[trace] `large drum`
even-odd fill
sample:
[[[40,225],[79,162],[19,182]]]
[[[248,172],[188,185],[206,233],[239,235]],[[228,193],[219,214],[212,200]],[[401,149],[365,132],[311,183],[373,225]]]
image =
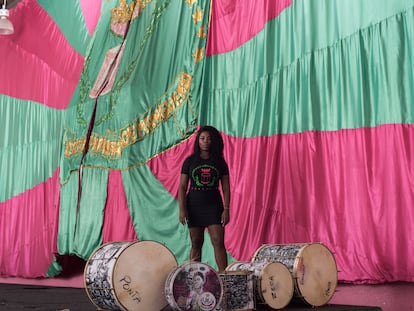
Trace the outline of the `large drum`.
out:
[[[126,242],[121,241],[115,242],[107,243],[96,249],[87,262],[84,271],[85,288],[89,298],[98,309],[105,310],[139,311],[160,310],[168,305],[163,292],[165,281],[169,272],[177,266],[177,262],[170,250],[160,243],[153,241],[146,241]]]
[[[283,263],[277,262],[233,262],[227,266],[226,271],[237,271],[241,270],[245,271],[249,271],[253,273],[254,293],[257,303],[265,304],[274,309],[281,309],[287,306],[293,298],[294,290],[294,283],[291,272],[289,270]]]
[[[246,310],[255,310],[253,275],[251,271],[236,270],[238,271],[225,271],[225,273],[220,273],[219,275],[222,280],[223,284],[224,292],[223,299],[221,305],[215,311],[230,311],[235,310],[239,311]]]
[[[280,262],[286,265],[292,274],[295,286],[294,297],[298,298],[309,305],[317,307],[328,303],[333,296],[337,285],[337,266],[333,255],[329,249],[321,243],[311,243],[307,244],[266,244],[261,246],[255,253],[251,262]]]
[[[184,311],[209,311],[213,310],[221,303],[223,295],[223,285],[219,276],[211,266],[200,262],[187,262],[175,268],[170,272],[165,282],[165,296],[170,306],[173,310]]]

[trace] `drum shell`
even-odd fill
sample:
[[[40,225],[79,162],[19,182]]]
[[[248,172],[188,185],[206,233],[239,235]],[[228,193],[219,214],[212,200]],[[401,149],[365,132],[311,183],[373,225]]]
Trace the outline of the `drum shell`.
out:
[[[220,273],[219,275],[223,283],[223,287],[224,291],[223,299],[221,305],[215,310],[218,311],[224,310],[226,311],[239,310],[237,311],[248,310],[255,310],[254,289],[254,285],[253,274],[251,271],[241,270],[235,271],[225,271],[224,273]]]
[[[143,311],[155,307],[161,309],[168,304],[163,294],[163,285],[168,274],[173,268],[177,266],[177,262],[173,254],[162,244],[155,241],[137,241],[133,242],[121,241],[117,241],[104,244],[96,249],[89,258],[85,266],[84,273],[85,289],[88,296],[92,303],[101,310],[112,310]]]
[[[226,271],[234,271],[243,270],[253,272],[254,288],[254,293],[257,303],[265,304],[274,309],[281,309],[287,306],[293,298],[294,290],[294,283],[291,272],[289,270],[283,263],[275,262],[232,262],[226,269]]]
[[[321,243],[300,243],[296,244],[265,244],[258,248],[252,258],[252,262],[280,262],[286,265],[292,274],[295,287],[294,298],[314,307],[322,306],[328,303],[333,296],[336,289],[338,279],[336,262],[332,252],[326,246]]]

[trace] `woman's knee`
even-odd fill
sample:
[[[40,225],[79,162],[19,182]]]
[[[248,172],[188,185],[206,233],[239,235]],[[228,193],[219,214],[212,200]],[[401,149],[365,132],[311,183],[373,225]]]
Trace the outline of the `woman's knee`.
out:
[[[224,247],[224,235],[223,228],[220,226],[212,226],[210,227],[209,228],[209,233],[212,244],[215,247]]]
[[[196,232],[192,232],[191,237],[191,239],[192,247],[197,249],[202,248],[204,241],[204,234],[202,233]]]
[[[211,241],[214,248],[224,248],[225,246],[224,241],[223,239],[218,237],[213,237],[215,238],[211,238]]]

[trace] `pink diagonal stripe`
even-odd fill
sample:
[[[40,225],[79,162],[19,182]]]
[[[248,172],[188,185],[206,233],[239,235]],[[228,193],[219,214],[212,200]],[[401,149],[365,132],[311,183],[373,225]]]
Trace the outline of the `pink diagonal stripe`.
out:
[[[108,187],[107,200],[105,208],[105,214],[103,228],[103,243],[120,240],[127,241],[134,241],[138,239],[134,228],[129,209],[120,171],[112,170],[109,172]]]
[[[14,23],[15,33],[7,36],[0,36],[0,64],[2,72],[0,76],[0,93],[15,98],[34,101],[56,109],[65,109],[69,102],[77,85],[83,65],[84,59],[69,43],[52,18],[41,8],[37,2],[28,0],[22,3],[10,12],[10,20]]]
[[[80,4],[82,8],[83,14],[85,19],[85,23],[87,28],[88,29],[91,36],[93,35],[96,25],[100,16],[100,12],[102,4],[102,0],[80,0]]]
[[[57,234],[59,218],[59,199],[60,201],[59,171],[57,168],[52,177],[46,181],[38,184],[34,187],[4,202],[0,202],[0,228],[2,228],[0,239],[0,274],[3,275],[34,278],[35,277],[44,277],[48,268],[53,260],[54,255],[57,251]]]
[[[207,56],[228,52],[242,45],[253,37],[264,28],[265,24],[276,17],[286,8],[292,3],[292,0],[221,0],[212,2],[212,9],[209,33],[207,47]]]

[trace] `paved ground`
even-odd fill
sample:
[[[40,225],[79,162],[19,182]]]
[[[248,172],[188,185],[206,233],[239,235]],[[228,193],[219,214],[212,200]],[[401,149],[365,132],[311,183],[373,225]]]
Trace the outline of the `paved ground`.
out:
[[[13,310],[55,311],[59,310],[82,311],[92,311],[96,310],[95,306],[90,301],[84,289],[76,288],[49,287],[43,286],[22,285],[12,284],[0,284],[0,310]]]
[[[26,311],[30,310],[37,311],[93,311],[98,310],[90,300],[83,288],[73,288],[12,284],[6,284],[0,283],[0,310],[15,311]],[[374,307],[366,307],[339,305],[327,305],[317,308],[313,308],[303,305],[295,305],[291,304],[284,310],[295,311],[303,310],[308,311],[312,310],[335,311],[346,311],[350,310],[355,311],[361,310],[362,311],[378,311],[382,309]],[[264,306],[257,306],[257,311],[262,311],[273,310]],[[157,310],[138,310],[141,311],[159,311]],[[171,310],[167,308],[162,311]]]

